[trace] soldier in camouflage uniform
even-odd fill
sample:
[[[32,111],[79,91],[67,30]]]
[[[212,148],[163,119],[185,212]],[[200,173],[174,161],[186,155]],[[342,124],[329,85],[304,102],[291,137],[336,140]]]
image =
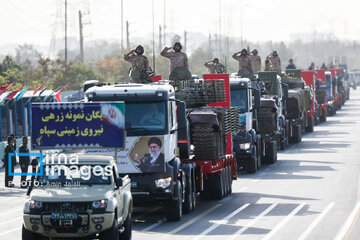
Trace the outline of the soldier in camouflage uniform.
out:
[[[136,83],[143,83],[150,82],[151,80],[147,73],[147,72],[150,68],[149,67],[149,62],[146,56],[143,55],[144,51],[144,48],[140,45],[135,49],[124,55],[124,59],[132,64],[132,68],[130,73],[131,81],[131,82]]]
[[[252,66],[251,64],[251,60],[246,49],[242,49],[242,51],[234,53],[232,56],[233,58],[239,62],[239,68],[238,75],[242,77],[249,77],[249,78],[253,76]]]
[[[226,73],[227,71],[224,65],[220,63],[218,58],[213,59],[215,60],[210,60],[204,63],[205,67],[207,67],[209,70],[211,74],[217,74]]]
[[[251,55],[250,55],[252,70],[254,74],[258,73],[261,69],[261,58],[262,57],[258,56],[258,52],[257,49],[254,49],[251,53],[253,54]]]
[[[281,62],[279,57],[276,51],[274,51],[265,58],[268,60],[270,60],[272,67],[275,71],[277,71],[278,74],[281,74]]]
[[[181,53],[182,46],[180,42],[176,42],[173,46],[172,48],[170,47],[166,47],[162,50],[161,55],[162,56],[170,59],[170,74],[169,79],[177,81],[182,80],[192,80],[190,71],[189,73],[188,64],[188,59],[186,54],[182,52]],[[170,49],[174,50],[174,52],[169,52]]]

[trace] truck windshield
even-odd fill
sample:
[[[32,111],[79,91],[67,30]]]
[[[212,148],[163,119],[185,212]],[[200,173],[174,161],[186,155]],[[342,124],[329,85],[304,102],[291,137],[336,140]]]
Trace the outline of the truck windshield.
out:
[[[330,74],[326,74],[326,84],[327,92],[327,96],[332,96],[332,78]]]
[[[125,124],[126,128],[127,136],[137,136],[148,135],[165,134],[167,130],[166,112],[166,105],[164,101],[160,102],[143,102],[139,103],[139,102],[134,103],[130,102],[126,102],[125,107]]]
[[[48,185],[79,185],[87,184],[85,185],[102,184],[111,184],[111,170],[109,174],[106,170],[105,166],[99,165],[94,166],[90,165],[44,165],[44,174],[37,179],[41,186]]]
[[[241,89],[237,90],[231,90],[231,105],[236,107],[239,108],[240,112],[242,112],[243,113],[248,111],[247,96],[247,90],[245,89]]]

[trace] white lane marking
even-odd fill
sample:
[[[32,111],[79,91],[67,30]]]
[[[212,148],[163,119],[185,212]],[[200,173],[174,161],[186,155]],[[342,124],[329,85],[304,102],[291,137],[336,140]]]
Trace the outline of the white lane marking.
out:
[[[16,218],[14,218],[10,220],[4,222],[0,222],[0,225],[3,225],[8,223],[11,222],[21,219],[22,219],[22,216]]]
[[[192,239],[195,240],[199,240],[206,236],[209,233],[219,227],[222,223],[226,223],[226,221],[227,221],[234,216],[243,210],[251,204],[249,203],[247,203],[245,204],[230,214],[220,220],[219,223],[216,223],[214,224],[210,227],[204,231],[199,234],[199,235]]]
[[[218,204],[214,206],[206,211],[202,213],[196,217],[191,219],[190,221],[186,222],[180,226],[168,233],[170,235],[174,234],[186,227],[192,224],[204,216],[215,210],[217,208],[221,206],[223,204]]]
[[[0,213],[0,216],[2,216],[6,215],[10,213],[16,212],[20,211],[18,212],[22,212],[22,209],[24,208],[17,208],[6,212]]]
[[[358,202],[353,210],[342,227],[341,229],[338,233],[334,239],[335,240],[342,240],[345,236],[352,224],[360,208],[360,202]]]
[[[244,232],[250,227],[253,225],[263,217],[266,215],[273,209],[278,205],[278,203],[274,203],[271,205],[266,209],[259,215],[249,222],[244,226],[239,229],[238,231],[228,238],[228,240],[230,240],[234,239]]]
[[[319,223],[322,219],[329,211],[335,204],[335,202],[331,202],[316,218],[305,231],[298,239],[299,240],[304,240]]]
[[[290,219],[302,209],[305,205],[305,203],[302,203],[297,207],[288,215],[270,232],[261,240],[268,240],[276,234]]]
[[[15,231],[19,230],[23,227],[16,227],[18,228],[11,229],[7,231],[3,232],[0,233],[0,236],[3,236]]]
[[[156,223],[153,224],[140,231],[141,232],[146,232],[152,230],[152,229],[157,227],[163,223],[165,222],[166,218],[164,218],[162,219]]]

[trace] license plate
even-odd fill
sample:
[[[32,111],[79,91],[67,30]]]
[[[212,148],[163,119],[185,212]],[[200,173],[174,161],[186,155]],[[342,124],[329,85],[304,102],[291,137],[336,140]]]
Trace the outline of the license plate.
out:
[[[137,186],[137,182],[131,182],[131,186],[132,188],[136,188]]]
[[[52,219],[66,220],[67,219],[77,219],[78,217],[77,213],[53,213],[52,215]]]

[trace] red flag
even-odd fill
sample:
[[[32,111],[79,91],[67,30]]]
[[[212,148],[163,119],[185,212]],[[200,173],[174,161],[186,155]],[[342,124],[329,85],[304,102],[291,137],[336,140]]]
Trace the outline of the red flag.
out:
[[[10,99],[11,99],[20,91],[22,87],[18,88],[20,89],[16,89],[11,92],[12,93],[8,95],[7,98]]]
[[[14,85],[16,83],[12,83],[12,84],[6,86],[0,87],[0,95],[7,91],[10,87]]]
[[[70,83],[71,82],[68,83],[63,87],[56,93],[55,98],[59,101],[57,102],[61,102],[61,91],[67,87]]]
[[[43,87],[49,79],[50,78],[46,78],[40,87],[39,87],[33,92],[33,96],[34,96],[36,92],[43,88]]]

